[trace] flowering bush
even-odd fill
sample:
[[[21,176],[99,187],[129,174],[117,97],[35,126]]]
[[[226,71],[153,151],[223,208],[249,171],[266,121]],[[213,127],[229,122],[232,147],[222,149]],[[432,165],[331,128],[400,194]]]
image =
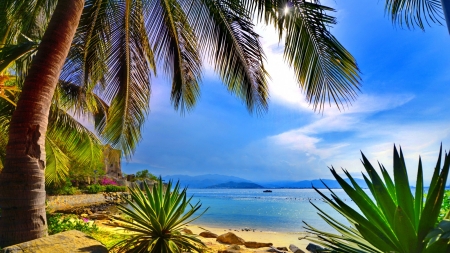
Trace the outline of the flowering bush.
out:
[[[115,180],[105,177],[101,179],[100,184],[103,185],[118,185],[118,184]]]

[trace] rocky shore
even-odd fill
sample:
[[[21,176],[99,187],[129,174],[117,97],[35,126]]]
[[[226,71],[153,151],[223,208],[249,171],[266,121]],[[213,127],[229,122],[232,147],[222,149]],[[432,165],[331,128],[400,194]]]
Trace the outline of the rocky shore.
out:
[[[62,210],[57,210],[56,212],[67,214],[73,214],[77,215],[81,218],[86,218],[90,220],[109,220],[109,215],[119,214],[117,209],[115,205],[126,203],[125,198],[130,198],[129,193],[125,192],[114,192],[110,193],[102,193],[105,202],[97,204],[85,206],[77,206],[69,208]]]

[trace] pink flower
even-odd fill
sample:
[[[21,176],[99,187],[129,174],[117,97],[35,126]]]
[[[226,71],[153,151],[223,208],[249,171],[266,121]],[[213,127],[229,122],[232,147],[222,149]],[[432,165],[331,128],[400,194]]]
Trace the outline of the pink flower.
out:
[[[101,179],[100,184],[103,185],[117,185],[119,184],[115,181],[106,177],[105,177]]]
[[[89,222],[89,219],[83,217],[82,219],[85,223]]]

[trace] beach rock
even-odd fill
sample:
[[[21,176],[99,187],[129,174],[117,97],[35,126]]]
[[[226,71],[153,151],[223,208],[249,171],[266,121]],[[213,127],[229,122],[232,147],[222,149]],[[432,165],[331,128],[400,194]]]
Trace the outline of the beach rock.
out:
[[[107,214],[95,213],[91,215],[89,215],[89,219],[92,220],[105,220],[109,219],[109,216]]]
[[[79,231],[72,230],[53,235],[11,246],[4,248],[3,251],[5,253],[24,253],[28,252],[41,253],[48,253],[52,252],[65,253],[82,253],[107,253],[108,251],[106,247],[99,242],[95,240],[91,237]]]
[[[186,234],[192,235],[193,233],[190,229],[184,228],[183,227],[182,232],[184,232]]]
[[[233,233],[231,232],[227,232],[229,233],[223,234],[217,237],[216,241],[220,242],[221,243],[230,244],[243,245],[245,244],[245,240],[237,236]]]
[[[243,244],[248,248],[254,248],[269,247],[274,245],[271,243],[264,243],[252,241],[247,241]]]
[[[276,248],[271,246],[270,249],[269,249],[265,252],[274,252],[281,253],[285,253],[289,251],[286,247],[276,247]]]
[[[224,250],[219,250],[218,253],[240,253],[240,246],[236,245],[232,245],[228,247]]]
[[[300,249],[296,246],[292,244],[290,244],[289,249],[294,253],[305,253],[304,251]]]
[[[203,231],[205,232],[201,232],[199,235],[205,238],[217,238],[218,236],[218,235],[209,231]]]
[[[323,250],[324,248],[315,244],[311,243],[309,243],[306,248],[309,251],[313,253],[315,253],[320,252],[317,250]]]

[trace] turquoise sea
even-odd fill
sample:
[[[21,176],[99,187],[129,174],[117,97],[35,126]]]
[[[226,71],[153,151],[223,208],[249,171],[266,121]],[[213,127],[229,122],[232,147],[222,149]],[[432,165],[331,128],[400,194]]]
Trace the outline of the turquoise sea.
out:
[[[271,189],[273,193],[264,193],[262,189],[188,189],[188,195],[193,196],[192,204],[198,201],[202,203],[202,210],[209,206],[209,210],[197,220],[192,223],[194,224],[233,229],[242,229],[246,227],[260,231],[291,232],[298,232],[305,231],[303,221],[317,228],[330,231],[332,229],[318,216],[317,211],[309,201],[311,202],[339,221],[348,224],[336,211],[322,200],[321,196],[312,189]],[[332,190],[349,205],[356,208],[356,206],[347,196],[341,188]],[[320,190],[330,196],[328,190]]]

